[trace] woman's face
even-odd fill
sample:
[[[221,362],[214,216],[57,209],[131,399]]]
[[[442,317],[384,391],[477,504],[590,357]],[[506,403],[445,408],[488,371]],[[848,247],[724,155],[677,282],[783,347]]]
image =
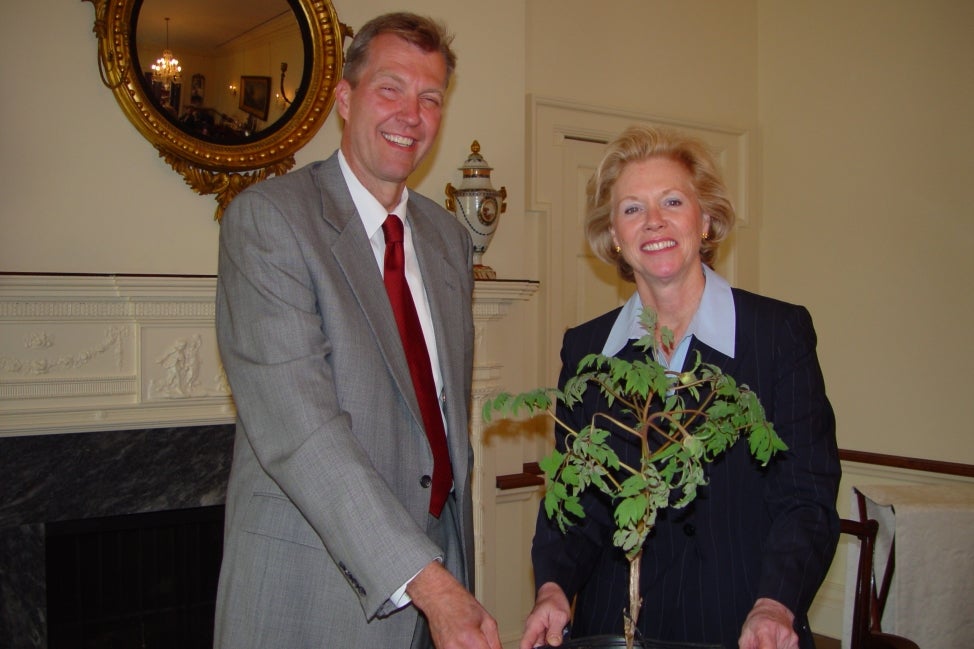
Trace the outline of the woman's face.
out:
[[[659,288],[699,276],[701,263],[699,253],[702,235],[709,229],[709,216],[703,214],[693,186],[690,173],[683,165],[667,158],[656,157],[626,165],[611,191],[611,232],[615,245],[619,246],[624,259],[633,269],[637,288]]]

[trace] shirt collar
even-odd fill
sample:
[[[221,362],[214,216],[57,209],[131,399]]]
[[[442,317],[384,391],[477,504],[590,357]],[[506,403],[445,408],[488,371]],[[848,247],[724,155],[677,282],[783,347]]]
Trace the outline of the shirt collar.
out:
[[[367,237],[371,240],[381,228],[383,223],[389,214],[382,205],[365,187],[359,180],[350,167],[340,148],[338,154],[339,165],[357,211],[366,231]],[[408,189],[404,188],[400,201],[393,212],[401,218],[406,226],[406,207],[408,200]]]
[[[722,277],[703,263],[705,279],[705,287],[697,310],[684,337],[694,336],[703,343],[730,358],[734,358],[736,331],[736,314],[732,291],[729,283]],[[602,351],[602,355],[613,356],[621,350],[629,340],[641,338],[646,333],[638,320],[643,308],[638,292],[635,292],[622,308],[611,329]]]

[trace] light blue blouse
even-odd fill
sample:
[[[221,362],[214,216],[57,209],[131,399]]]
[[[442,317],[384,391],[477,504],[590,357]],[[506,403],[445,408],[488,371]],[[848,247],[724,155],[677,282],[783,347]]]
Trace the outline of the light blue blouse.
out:
[[[695,337],[703,343],[733,359],[735,353],[736,313],[730,284],[723,277],[702,263],[705,279],[705,287],[698,308],[683,337],[679,342],[668,363],[664,363],[671,371],[681,371],[690,345],[691,337]],[[601,353],[608,356],[616,355],[631,339],[637,339],[647,334],[638,320],[643,308],[638,292],[634,292],[622,309],[611,330]],[[666,359],[657,349],[656,359]]]

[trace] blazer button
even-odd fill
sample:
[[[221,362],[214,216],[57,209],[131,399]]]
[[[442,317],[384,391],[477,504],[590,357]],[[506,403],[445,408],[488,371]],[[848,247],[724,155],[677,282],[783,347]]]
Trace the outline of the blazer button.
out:
[[[691,537],[695,535],[696,530],[694,525],[690,523],[686,523],[683,527],[683,531],[686,536]]]
[[[425,489],[430,487],[432,483],[432,477],[428,475],[423,475],[420,479],[420,483],[421,487]]]

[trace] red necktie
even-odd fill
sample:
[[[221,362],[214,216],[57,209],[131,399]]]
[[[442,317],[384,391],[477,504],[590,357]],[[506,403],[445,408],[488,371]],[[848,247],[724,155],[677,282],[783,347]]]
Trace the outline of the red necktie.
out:
[[[396,320],[407,360],[415,392],[418,400],[427,437],[433,454],[434,465],[429,512],[439,518],[453,481],[452,470],[441,412],[438,401],[428,350],[413,299],[405,277],[405,259],[403,241],[403,222],[395,215],[389,215],[382,227],[386,245],[384,263],[384,282]]]

